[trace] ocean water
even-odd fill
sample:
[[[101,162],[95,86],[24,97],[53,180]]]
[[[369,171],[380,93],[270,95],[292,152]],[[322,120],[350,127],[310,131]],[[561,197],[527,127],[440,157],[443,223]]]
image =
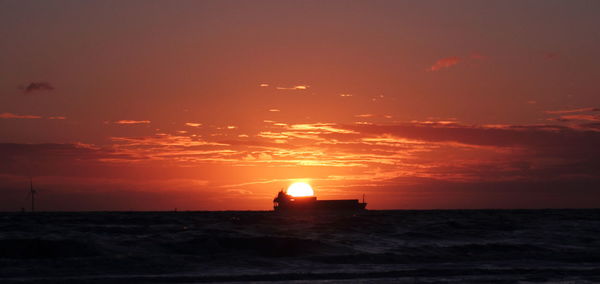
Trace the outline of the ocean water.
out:
[[[368,211],[356,214],[283,215],[272,212],[140,212],[0,213],[0,283],[163,283],[237,282],[241,281],[268,282],[389,283],[600,283],[600,210],[458,210],[400,211]]]

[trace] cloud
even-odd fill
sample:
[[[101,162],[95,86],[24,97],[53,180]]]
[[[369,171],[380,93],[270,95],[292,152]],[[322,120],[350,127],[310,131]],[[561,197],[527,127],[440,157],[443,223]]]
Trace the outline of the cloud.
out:
[[[371,98],[371,101],[375,102],[383,100],[384,97],[385,99],[385,96],[381,94],[379,95],[378,95],[374,97]]]
[[[148,124],[152,122],[149,120],[119,120],[114,122],[116,124],[126,125],[137,124]]]
[[[550,114],[556,114],[560,116],[553,118],[548,118],[548,120],[552,121],[567,122],[571,122],[575,121],[580,122],[596,122],[600,121],[600,115],[596,114],[591,114],[591,113],[600,111],[600,108],[589,107],[585,108],[568,109],[560,110],[553,110],[545,111],[545,113]],[[580,124],[579,127],[587,128],[596,129],[595,127],[589,127],[590,124]]]
[[[267,111],[272,112],[280,112],[280,110],[278,109],[270,109]]]
[[[578,121],[576,120],[583,121],[600,121],[600,115],[595,115],[577,114],[574,114],[570,115],[563,115],[558,118],[552,120],[563,121],[563,122],[570,121]]]
[[[344,93],[339,95],[341,97],[351,97],[354,95],[350,94]]]
[[[32,82],[28,84],[28,85],[20,87],[25,93],[30,93],[36,91],[51,91],[55,89],[50,83],[46,82]]]
[[[360,133],[364,135],[373,134],[381,135],[388,134],[408,139],[432,142],[453,142],[471,145],[501,147],[512,147],[519,146],[540,149],[555,148],[556,150],[567,149],[578,150],[577,148],[592,150],[592,145],[600,144],[600,133],[588,131],[581,131],[570,127],[555,125],[507,125],[503,127],[470,126],[466,125],[433,123],[423,124],[406,123],[395,125],[346,125],[338,127]],[[599,150],[593,152],[600,152]]]
[[[469,55],[462,58],[457,56],[453,56],[440,59],[433,64],[429,69],[426,70],[431,71],[437,71],[454,66],[455,65],[456,65],[464,60],[468,60],[469,62],[476,63],[485,60],[486,60],[490,57],[480,54],[481,53],[473,53]]]
[[[266,83],[262,83],[258,85],[261,87],[269,87],[270,85]]]
[[[289,87],[276,87],[277,90],[306,90],[310,87],[306,85],[295,85],[297,86]]]
[[[351,130],[347,130],[339,127],[334,123],[314,123],[310,124],[293,124],[286,126],[288,130],[305,131],[309,131],[313,133],[319,134],[324,133],[344,133],[351,134],[356,132]]]
[[[574,206],[583,206],[570,197],[573,188],[598,196],[597,187],[585,189],[584,184],[592,186],[600,183],[600,132],[582,128],[559,125],[464,125],[457,122],[432,121],[410,122],[391,125],[348,125],[332,123],[314,123],[294,124],[271,121],[255,133],[226,135],[226,142],[209,135],[199,137],[184,133],[134,137],[113,137],[110,143],[101,147],[81,144],[0,144],[0,169],[0,174],[23,174],[28,159],[32,159],[35,174],[64,181],[56,187],[69,188],[69,178],[100,178],[126,180],[129,190],[143,188],[149,178],[157,179],[158,183],[171,179],[181,180],[180,187],[193,189],[193,180],[203,180],[213,188],[231,186],[253,192],[258,196],[270,196],[271,192],[260,185],[260,181],[273,180],[273,186],[277,187],[287,179],[281,177],[309,177],[327,194],[339,193],[342,197],[351,192],[365,192],[385,196],[378,200],[373,196],[374,204],[403,200],[418,195],[433,202],[442,202],[440,196],[460,196],[465,199],[482,198],[492,199],[516,188],[520,190],[511,197],[522,196],[523,207],[553,205],[544,201],[535,202],[535,196],[559,193]],[[106,191],[107,183],[98,183],[95,190]],[[510,198],[496,205],[511,207]],[[431,203],[413,203],[413,208]],[[446,204],[460,207],[456,200]],[[229,132],[223,127],[219,131],[223,133]]]
[[[38,119],[42,118],[41,116],[33,115],[20,115],[6,112],[0,114],[0,119]]]
[[[133,148],[140,146],[145,149],[153,147],[191,147],[204,146],[208,145],[213,146],[227,146],[227,144],[209,142],[199,138],[181,135],[172,135],[164,133],[160,133],[153,136],[137,137],[112,137],[111,140],[118,143],[112,146],[124,147]]]
[[[429,71],[438,71],[445,68],[448,68],[459,63],[461,60],[460,58],[456,56],[452,56],[452,57],[443,58],[439,60],[429,68]]]
[[[53,120],[64,120],[67,118],[64,116],[51,116],[49,117],[48,118],[48,119]]]
[[[76,157],[80,158],[89,156],[94,153],[96,153],[101,149],[92,145],[80,143],[52,143],[30,144],[6,143],[0,143],[0,155],[7,157],[16,157],[30,154],[37,157],[44,157],[44,158],[52,156]]]
[[[186,126],[194,127],[198,127],[202,126],[202,123],[190,122],[185,123]]]
[[[579,126],[584,128],[595,129],[599,131],[600,131],[600,122],[591,122],[593,123],[588,123],[580,124]]]
[[[90,145],[79,143],[70,143],[66,144],[54,143],[30,144],[6,143],[0,143],[0,155],[4,158],[0,160],[0,174],[42,175],[46,175],[69,176],[75,173],[81,173],[81,165],[97,166],[100,159],[118,155],[119,154]]]
[[[600,111],[600,108],[588,107],[584,108],[569,109],[559,110],[549,110],[545,111],[545,113],[550,114],[568,114],[572,113],[589,112],[593,112]]]

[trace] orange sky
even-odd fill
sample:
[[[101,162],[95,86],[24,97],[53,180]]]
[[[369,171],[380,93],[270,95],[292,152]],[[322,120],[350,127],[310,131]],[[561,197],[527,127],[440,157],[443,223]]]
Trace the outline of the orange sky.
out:
[[[270,210],[275,192],[299,179],[312,183],[319,198],[360,198],[365,192],[370,209],[599,207],[600,174],[600,86],[598,80],[600,61],[600,1],[431,1],[416,3],[393,1],[54,1],[0,1],[0,170],[0,210],[18,210],[27,204],[28,176],[35,178],[40,210]]]

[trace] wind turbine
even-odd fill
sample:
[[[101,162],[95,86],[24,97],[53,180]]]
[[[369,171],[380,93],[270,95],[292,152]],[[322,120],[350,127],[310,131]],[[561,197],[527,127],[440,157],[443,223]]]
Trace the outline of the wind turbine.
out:
[[[30,177],[30,190],[27,197],[31,196],[31,212],[34,212],[35,210],[35,195],[37,192],[33,187],[32,177],[31,179]]]

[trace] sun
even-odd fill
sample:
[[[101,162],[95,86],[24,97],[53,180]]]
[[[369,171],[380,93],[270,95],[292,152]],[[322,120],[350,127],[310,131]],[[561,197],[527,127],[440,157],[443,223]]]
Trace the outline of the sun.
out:
[[[290,185],[287,190],[287,194],[288,194],[295,197],[312,196],[314,195],[314,192],[312,188],[308,183],[302,182],[297,182]]]

